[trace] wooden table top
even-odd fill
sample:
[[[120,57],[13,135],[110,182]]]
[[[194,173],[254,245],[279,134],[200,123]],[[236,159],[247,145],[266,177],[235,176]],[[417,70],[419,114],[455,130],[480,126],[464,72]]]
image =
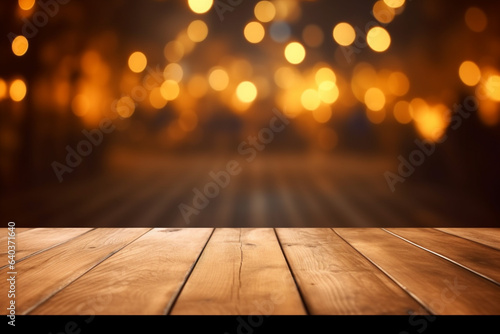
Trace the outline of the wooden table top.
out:
[[[481,315],[500,314],[500,228],[211,228],[16,228],[17,314],[44,315],[233,315],[244,314],[305,315],[391,315],[426,314]],[[2,229],[0,237],[0,277],[7,277],[7,229]],[[0,308],[5,315],[8,301],[5,294],[0,297]],[[1,291],[7,291],[7,280],[1,279]]]

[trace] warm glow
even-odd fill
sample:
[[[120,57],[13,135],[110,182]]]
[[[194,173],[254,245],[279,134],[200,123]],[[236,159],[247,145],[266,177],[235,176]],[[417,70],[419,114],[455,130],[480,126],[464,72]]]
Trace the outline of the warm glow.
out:
[[[161,109],[166,106],[167,102],[167,100],[162,96],[160,87],[156,87],[150,91],[149,100],[152,107],[156,109]]]
[[[128,118],[131,117],[135,110],[135,103],[133,99],[129,96],[124,96],[118,100],[118,102],[116,106],[116,110],[120,117],[124,118]]]
[[[449,110],[443,105],[439,105],[431,107],[423,103],[412,100],[411,104],[413,108],[413,118],[417,129],[421,136],[426,139],[432,141],[437,141],[443,136],[449,121]]]
[[[188,4],[190,8],[194,13],[201,14],[205,13],[210,10],[213,4],[213,0],[188,0]]]
[[[410,104],[406,101],[398,101],[394,106],[393,112],[394,114],[394,119],[401,124],[407,124],[411,122],[412,120],[412,108]]]
[[[372,11],[374,17],[381,23],[387,24],[391,22],[392,22],[395,17],[395,12],[394,8],[391,7],[386,4],[383,0],[378,0],[374,5]]]
[[[410,84],[409,80],[405,74],[401,72],[394,72],[389,75],[388,80],[387,82],[389,91],[393,94],[397,96],[403,96],[407,94],[409,90],[410,86]]]
[[[90,108],[90,102],[88,98],[88,97],[83,94],[77,94],[73,99],[71,104],[73,113],[78,116],[81,117],[85,116],[88,112]]]
[[[367,38],[367,42],[371,49],[377,52],[382,52],[386,51],[389,47],[391,43],[391,38],[388,32],[384,28],[380,27],[374,27],[368,31]]]
[[[488,19],[484,11],[479,8],[475,7],[471,7],[469,8],[468,8],[465,14],[465,20],[466,24],[469,28],[471,30],[475,32],[481,32],[485,30],[488,23]]]
[[[6,97],[7,93],[7,86],[6,82],[2,79],[0,79],[0,100],[4,99]]]
[[[320,46],[323,42],[324,36],[322,29],[318,26],[314,24],[309,24],[303,29],[302,36],[304,43],[308,46],[312,47],[316,47]]]
[[[34,6],[35,2],[35,0],[18,0],[19,7],[24,10],[29,10]]]
[[[194,75],[189,81],[187,87],[188,92],[192,97],[196,98],[200,98],[204,96],[207,92],[208,88],[208,84],[206,79],[204,76],[200,75]]]
[[[259,21],[264,22],[268,22],[274,19],[276,12],[275,6],[270,2],[268,1],[260,1],[255,5],[254,12],[255,16]]]
[[[491,100],[495,101],[500,102],[500,76],[498,75],[491,75],[486,81],[485,86],[485,90],[487,95]]]
[[[468,86],[474,86],[478,84],[481,78],[481,72],[479,68],[474,62],[470,61],[465,61],[460,65],[459,72],[459,76],[463,83]]]
[[[23,100],[26,95],[27,91],[27,89],[26,85],[23,80],[19,79],[16,79],[11,83],[9,91],[9,94],[12,100],[18,102]]]
[[[379,111],[383,109],[385,105],[386,101],[386,99],[384,93],[379,89],[374,87],[367,90],[364,96],[364,101],[368,109],[372,110],[373,111]]]
[[[312,111],[312,115],[316,122],[317,121],[319,123],[325,123],[329,121],[332,115],[332,112],[330,108],[331,107],[325,106],[323,107],[322,107]]]
[[[178,41],[172,41],[168,43],[167,44],[164,49],[164,54],[167,60],[171,62],[177,62],[182,59],[185,53],[185,48],[183,44]],[[193,43],[191,39],[188,40],[192,43]]]
[[[340,45],[344,46],[348,46],[352,44],[356,38],[356,34],[354,29],[350,24],[343,22],[336,25],[333,30],[333,37],[336,42]]]
[[[12,45],[11,45],[13,53],[17,56],[21,56],[25,54],[27,52],[29,44],[27,39],[23,36],[19,35],[12,41]]]
[[[324,103],[331,104],[337,101],[337,100],[339,96],[339,90],[337,86],[334,82],[330,81],[323,81],[319,86],[319,88],[318,93],[320,98]]]
[[[301,98],[301,103],[304,108],[311,111],[317,109],[319,106],[321,102],[319,95],[317,91],[312,89],[307,89],[302,93]]]
[[[182,81],[183,76],[183,70],[181,66],[179,64],[175,63],[169,63],[165,68],[163,73],[165,81],[166,80],[170,79],[178,82]]]
[[[190,39],[194,42],[200,42],[206,39],[206,38],[208,34],[208,28],[205,22],[201,20],[195,20],[190,23],[187,29],[187,34]]]
[[[405,4],[405,0],[383,0],[385,4],[389,7],[394,8],[399,8]]]
[[[175,100],[178,96],[180,92],[180,90],[179,86],[177,82],[173,80],[165,80],[167,81],[163,82],[160,88],[161,94],[167,101],[170,101]]]
[[[238,98],[241,102],[248,103],[254,101],[257,96],[257,89],[255,85],[251,82],[247,81],[243,81],[245,82],[242,82],[238,85],[236,90],[236,94]]]
[[[137,51],[133,53],[129,57],[128,61],[128,65],[131,71],[138,73],[142,72],[146,67],[147,63],[147,59],[145,55],[141,52]]]
[[[334,83],[336,82],[336,76],[332,69],[325,67],[321,67],[323,68],[318,69],[315,75],[315,80],[318,86],[322,83],[326,81],[330,81]]]
[[[283,89],[287,89],[292,87],[300,78],[300,73],[296,70],[294,68],[288,67],[279,67],[281,68],[277,69],[274,75],[274,80],[277,86]]]
[[[259,43],[264,38],[265,32],[264,28],[261,23],[254,21],[252,21],[247,24],[244,29],[244,35],[247,40],[251,43]]]
[[[386,117],[386,113],[385,110],[375,111],[368,109],[366,111],[366,115],[369,121],[374,124],[380,124],[384,121]]]
[[[211,70],[208,80],[209,80],[209,84],[211,88],[217,91],[222,91],[226,89],[229,83],[229,78],[228,74],[224,69],[220,68],[216,68]]]
[[[306,54],[305,51],[304,47],[300,43],[296,42],[290,42],[286,47],[284,52],[286,60],[292,64],[297,64],[301,63],[304,59]]]

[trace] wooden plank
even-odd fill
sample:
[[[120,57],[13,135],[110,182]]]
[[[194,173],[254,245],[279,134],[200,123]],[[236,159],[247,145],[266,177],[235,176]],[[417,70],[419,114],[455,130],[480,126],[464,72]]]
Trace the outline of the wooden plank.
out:
[[[413,228],[391,228],[386,230],[417,245],[437,254],[466,268],[500,285],[500,251],[481,244],[432,229],[428,228],[417,229]]]
[[[277,234],[291,269],[294,274],[310,313],[320,315],[375,315],[390,314],[394,315],[413,314],[428,314],[423,308],[401,288],[338,236],[329,228],[289,228],[285,229],[277,229]]]
[[[490,281],[416,246],[410,244],[380,229],[368,228],[364,229],[352,228],[339,229],[335,228],[336,232],[395,281],[404,288],[432,313],[436,314],[459,315],[489,315],[500,314],[500,287]]]
[[[181,288],[210,236],[213,229],[209,228],[190,229],[160,228],[155,228],[139,238],[110,258],[103,262],[54,296],[33,310],[30,314],[35,315],[85,315],[89,314],[108,315],[158,315],[165,314]]]
[[[35,228],[16,236],[16,256],[15,258],[17,263],[34,254],[51,248],[61,244],[91,230],[91,228]],[[0,264],[2,269],[6,266],[7,260],[7,240],[0,241]]]
[[[95,266],[100,263],[149,230],[144,228],[115,229],[111,228],[104,228],[91,231],[64,244],[46,251],[40,254],[30,257],[16,265],[16,271],[19,273],[16,280],[16,290],[20,293],[16,295],[17,314],[27,314],[36,307],[77,279]],[[1,297],[0,302],[1,313],[5,314],[7,300]],[[7,280],[1,280],[1,290],[6,291]],[[0,270],[0,277],[7,277],[7,268]]]
[[[216,229],[182,291],[170,314],[177,315],[197,315],[276,314],[286,315],[305,314],[305,310],[298,291],[288,267],[273,229]]]
[[[500,228],[437,228],[437,230],[451,234],[474,241],[500,250]]]

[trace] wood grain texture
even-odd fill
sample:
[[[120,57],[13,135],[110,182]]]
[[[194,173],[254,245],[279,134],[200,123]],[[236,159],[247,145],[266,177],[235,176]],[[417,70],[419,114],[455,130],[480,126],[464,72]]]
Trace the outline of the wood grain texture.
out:
[[[432,313],[436,314],[461,315],[473,315],[477,314],[490,315],[500,314],[500,287],[493,283],[471,272],[433,254],[398,238],[380,229],[362,229],[354,228],[352,229],[334,229],[340,236],[375,264],[403,287]]]
[[[68,241],[91,230],[91,228],[35,228],[20,234],[16,234],[16,256],[15,258],[17,263],[34,254],[54,247]],[[7,265],[2,265],[7,263],[7,240],[0,240],[0,269],[3,269]]]
[[[176,315],[196,314],[200,315],[217,314],[233,315],[240,314],[284,314],[288,315],[297,314],[305,314],[305,309],[273,230],[268,228],[264,229],[224,229],[216,229],[199,260],[173,308],[171,314]]]
[[[437,228],[437,230],[458,236],[467,239],[495,248],[500,250],[500,228]]]
[[[500,285],[500,250],[496,250],[484,245],[432,229],[426,228],[422,229],[408,228],[404,228],[392,229],[385,229],[394,234],[442,256],[468,269],[477,273],[499,285]]]
[[[27,314],[33,309],[83,275],[95,266],[149,230],[144,228],[115,229],[111,228],[103,228],[91,231],[68,242],[22,261],[16,265],[16,270],[19,274],[16,280],[16,288],[18,292],[16,296],[17,314]],[[7,300],[3,297],[0,301],[1,313],[5,314]],[[1,291],[5,291],[7,280],[1,280]],[[7,268],[0,270],[1,277],[7,277]]]
[[[291,269],[294,274],[310,313],[324,315],[345,315],[356,314],[360,315],[389,314],[399,315],[408,314],[428,314],[421,306],[402,289],[339,237],[329,228],[306,228],[294,229],[277,229],[277,234]]]
[[[58,314],[67,315],[75,314],[84,315],[92,314],[111,315],[161,315],[167,313],[170,305],[181,288],[205,245],[213,229],[207,228],[185,229],[155,228],[128,245],[116,254],[106,260],[29,313],[36,315]]]

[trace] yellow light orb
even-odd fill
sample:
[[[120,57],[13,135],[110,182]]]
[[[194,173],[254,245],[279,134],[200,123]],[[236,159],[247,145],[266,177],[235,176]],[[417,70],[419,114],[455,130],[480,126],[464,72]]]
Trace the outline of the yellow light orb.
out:
[[[384,94],[380,89],[373,87],[369,89],[365,93],[364,97],[364,101],[368,109],[372,110],[373,111],[379,111],[383,109],[385,105],[386,101],[385,95]]]
[[[23,55],[27,52],[29,45],[28,41],[25,36],[19,35],[12,41],[12,45],[11,45],[13,53],[17,56],[21,56]]]
[[[18,0],[18,3],[19,7],[23,10],[29,10],[34,6],[35,2],[35,0]]]
[[[340,45],[344,46],[348,46],[352,44],[354,41],[356,37],[356,33],[354,29],[350,24],[345,22],[341,22],[334,27],[333,32],[333,37],[336,42]]]
[[[318,86],[322,84],[321,83],[326,81],[330,81],[334,83],[336,82],[336,76],[334,72],[330,68],[326,67],[321,67],[323,68],[318,69],[315,75],[315,80]]]
[[[209,80],[209,84],[211,88],[217,91],[222,91],[226,89],[229,83],[229,78],[228,74],[224,69],[220,68],[215,68],[210,71],[210,72],[208,80]]]
[[[168,101],[170,101],[175,100],[178,96],[180,92],[180,90],[179,86],[177,82],[173,80],[165,80],[167,81],[163,82],[160,88],[161,95]]]
[[[500,102],[500,76],[498,75],[490,75],[486,81],[485,86],[486,93],[491,100],[498,102]]]
[[[151,90],[151,91],[149,95],[149,100],[152,107],[156,109],[160,109],[164,108],[167,103],[167,100],[162,96],[160,87],[156,87]]]
[[[321,124],[325,123],[329,121],[332,115],[332,112],[330,107],[329,106],[325,106],[323,107],[322,107],[312,111],[312,115],[316,122],[321,123]]]
[[[459,70],[459,76],[461,80],[465,85],[470,86],[474,86],[478,84],[481,78],[481,72],[479,68],[474,62],[470,61],[465,61],[460,65]]]
[[[405,4],[405,0],[383,0],[385,4],[389,7],[396,9],[401,7]]]
[[[193,20],[189,25],[187,29],[187,34],[190,39],[194,42],[200,42],[206,39],[206,38],[208,34],[208,27],[204,21],[200,20]]]
[[[320,97],[317,91],[313,89],[307,89],[302,93],[301,98],[301,103],[304,108],[311,111],[316,109],[320,106],[321,101]]]
[[[24,81],[20,79],[16,79],[11,83],[9,91],[9,94],[12,100],[18,102],[23,100],[26,95],[27,91],[27,89],[26,85]]]
[[[395,120],[401,124],[407,124],[411,122],[412,120],[412,108],[409,102],[405,101],[398,101],[394,106],[393,112]]]
[[[246,103],[250,103],[254,101],[257,96],[257,89],[255,85],[251,82],[249,81],[246,81],[242,82],[237,86],[236,93],[237,96],[240,101]]]
[[[255,17],[260,21],[263,22],[268,22],[274,19],[274,18],[276,14],[276,9],[274,5],[269,1],[260,1],[255,5],[254,10]]]
[[[388,32],[384,28],[380,27],[374,27],[368,31],[367,36],[367,42],[371,49],[377,52],[382,52],[386,51],[389,47],[391,43],[391,38]]]
[[[378,0],[374,5],[372,11],[374,17],[381,23],[387,24],[391,22],[392,22],[396,15],[395,12],[394,8],[391,7],[386,4],[383,0]]]
[[[334,82],[330,81],[323,81],[319,86],[318,94],[322,102],[329,104],[332,104],[336,102],[339,96],[339,90],[337,86]]]
[[[137,51],[131,54],[128,60],[128,65],[131,71],[136,73],[140,73],[141,72],[145,69],[147,64],[147,59],[143,52]]]
[[[210,10],[213,4],[213,0],[188,0],[188,4],[190,8],[194,13],[201,14],[205,13]]]
[[[172,41],[168,43],[167,43],[164,49],[164,54],[167,60],[171,62],[177,62],[182,59],[185,53],[185,49],[183,44],[178,41]],[[194,44],[191,39],[187,37],[188,38],[190,42]]]
[[[182,80],[183,76],[183,70],[181,66],[179,64],[175,63],[169,63],[165,68],[163,72],[164,79],[166,80],[170,79],[179,82]]]
[[[129,96],[124,96],[118,100],[118,102],[116,106],[116,111],[119,115],[120,117],[124,118],[128,118],[132,116],[135,110],[135,103],[133,99]]]
[[[410,86],[410,83],[408,78],[404,73],[400,72],[394,72],[389,75],[387,83],[389,91],[393,94],[397,96],[403,96],[407,94],[409,90]]]
[[[248,41],[255,44],[261,42],[265,35],[265,30],[261,23],[260,23],[256,21],[252,21],[247,24],[244,29],[244,35],[247,40]]]
[[[306,54],[305,48],[300,43],[296,42],[290,42],[286,47],[284,52],[286,60],[292,64],[297,64],[301,63],[304,59]]]

